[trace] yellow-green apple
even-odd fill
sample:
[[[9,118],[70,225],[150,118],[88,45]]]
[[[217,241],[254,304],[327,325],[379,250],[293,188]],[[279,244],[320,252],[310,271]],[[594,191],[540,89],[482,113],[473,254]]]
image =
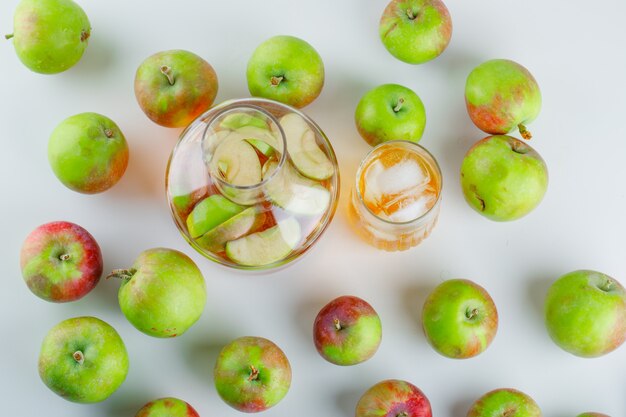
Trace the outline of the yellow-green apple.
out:
[[[498,313],[494,302],[486,290],[472,281],[460,279],[453,279],[446,281],[439,285],[430,293],[423,306],[422,319],[422,324],[426,337],[433,348],[442,355],[452,358],[461,359],[473,357],[483,352],[490,345],[496,334],[498,326]]]
[[[247,79],[249,91],[253,96],[267,98],[288,104],[297,108],[301,108],[309,104],[319,96],[323,87],[325,74],[323,61],[319,54],[310,44],[303,40],[292,36],[276,36],[267,40],[257,47],[248,63],[247,70]]]
[[[184,401],[176,398],[169,397],[167,398],[163,398],[152,401],[143,406],[134,417],[200,417],[196,410],[191,405]]]
[[[379,24],[379,35],[384,45],[393,56],[404,62],[412,64],[420,64],[431,60],[439,56],[447,47],[450,41],[452,33],[452,21],[448,10],[442,0],[392,0],[384,11]]]
[[[163,248],[145,250],[138,257],[131,268],[114,270],[108,277],[120,278],[122,283],[118,293],[119,304],[122,311],[131,324],[141,331],[151,336],[164,338],[175,337],[184,333],[201,317],[206,301],[206,292],[205,281],[198,267],[187,255],[175,250]]]
[[[538,84],[530,72],[523,66],[513,61],[504,59],[495,59],[483,63],[471,71],[467,79],[465,90],[465,98],[467,109],[471,119],[478,128],[490,134],[499,135],[509,133],[517,129],[524,138],[529,140],[532,136],[525,126],[534,120],[540,112],[542,99]]]
[[[408,382],[400,380],[386,380],[378,383],[365,392],[358,402],[356,408],[355,417],[432,417],[432,412],[430,403],[428,399],[420,389]]]
[[[26,67],[35,72],[45,74],[53,74],[62,72],[74,66],[81,58],[87,46],[91,31],[91,26],[88,18],[84,11],[78,4],[71,0],[20,0],[14,14],[14,34],[6,35],[6,39],[12,39],[18,57]]]
[[[417,142],[421,139],[426,123],[425,108],[419,96],[409,88],[396,84],[385,84],[372,89],[362,97],[355,111],[355,120],[357,128],[362,138],[372,146],[391,140],[404,140]]]
[[[533,399],[523,392],[513,389],[496,389],[484,395],[473,404],[468,412],[467,417],[542,417],[541,410]]]
[[[463,161],[461,169],[461,183],[465,199],[472,208],[484,216],[495,221],[510,221],[518,219],[528,214],[539,205],[545,194],[548,184],[548,172],[546,164],[537,151],[522,141],[509,136],[490,136],[476,143],[467,153]]]
[[[382,336],[382,326],[379,316],[369,303],[355,296],[342,296],[333,300],[321,309],[314,322],[313,336],[316,349],[322,357],[332,363],[344,366],[358,364],[371,358],[376,352],[380,344]]]
[[[186,126],[197,117],[210,108],[214,101],[218,90],[218,81],[216,73],[211,65],[199,56],[191,52],[183,50],[169,50],[154,54],[142,62],[136,72],[134,86],[136,98],[141,108],[150,119],[161,126],[170,127],[182,127]]]
[[[115,329],[103,321],[93,317],[78,317],[62,321],[50,330],[42,343],[38,364],[39,374],[45,385],[58,395],[69,401],[80,403],[93,403],[103,401],[116,391],[124,381],[128,372],[129,362],[127,353],[124,343]]]
[[[56,221],[39,226],[28,235],[21,249],[20,262],[23,278],[30,290],[39,297],[45,300],[55,302],[66,302],[78,300],[91,291],[99,281],[103,270],[103,262],[100,248],[93,236],[81,226],[66,221]]]
[[[586,412],[581,414],[577,417],[611,417],[605,414],[593,412]]]
[[[566,274],[553,283],[547,294],[545,302],[545,320],[548,331],[554,342],[563,349],[575,355],[583,357],[597,357],[608,353],[616,349],[623,344],[626,339],[626,290],[618,281],[602,273],[589,270],[579,270]]]
[[[230,406],[240,411],[249,413],[263,411],[274,406],[282,400],[290,388],[292,374],[290,364],[284,352],[274,343],[261,337],[241,337],[231,342],[222,349],[215,364],[214,373],[214,380],[216,389],[221,398]]]
[[[123,175],[128,165],[129,153],[127,142],[119,127],[108,117],[95,113],[81,113],[66,119],[55,128],[49,140],[48,147],[48,159],[54,173],[65,186],[75,191],[87,194],[99,193],[107,190],[117,183]]]

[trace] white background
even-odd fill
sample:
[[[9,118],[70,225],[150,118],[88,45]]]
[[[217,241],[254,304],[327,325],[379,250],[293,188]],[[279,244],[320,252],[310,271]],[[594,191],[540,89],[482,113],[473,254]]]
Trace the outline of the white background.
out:
[[[564,273],[585,267],[602,271],[625,283],[626,213],[626,126],[625,2],[617,0],[594,3],[562,0],[517,2],[498,0],[448,1],[454,24],[453,42],[440,58],[416,67],[398,61],[385,50],[378,37],[378,21],[387,0],[245,1],[81,0],[94,28],[85,56],[75,68],[56,76],[35,75],[19,63],[10,42],[0,42],[0,118],[2,207],[0,261],[2,267],[0,369],[2,416],[132,416],[145,402],[163,396],[177,396],[190,402],[203,416],[240,416],[221,401],[213,387],[212,370],[220,346],[241,335],[259,335],[273,340],[287,353],[294,371],[290,394],[264,416],[351,416],[360,394],[380,379],[399,378],[413,382],[429,396],[436,417],[464,417],[473,400],[497,387],[516,387],[533,396],[548,417],[572,417],[590,409],[618,417],[626,416],[626,347],[599,359],[580,359],[563,352],[550,341],[543,324],[542,302],[550,283]],[[281,272],[266,276],[248,275],[219,268],[188,247],[171,220],[164,194],[165,167],[180,130],[162,128],[149,121],[136,104],[133,91],[134,71],[143,59],[156,51],[175,48],[189,49],[209,60],[219,74],[220,88],[217,101],[248,96],[245,75],[246,62],[259,42],[277,34],[291,34],[309,41],[324,58],[328,78],[321,97],[304,110],[322,126],[334,145],[341,167],[342,195],[333,224],[307,257]],[[202,319],[182,337],[164,341],[143,335],[126,322],[117,305],[117,282],[103,281],[82,301],[61,305],[44,302],[30,293],[21,278],[17,256],[24,237],[37,225],[54,220],[68,220],[86,227],[102,245],[106,270],[130,265],[142,250],[160,245],[185,251],[199,264],[207,280],[208,302]],[[354,128],[353,113],[359,98],[372,87],[392,81],[413,88],[425,102],[428,120],[422,143],[439,159],[445,179],[441,219],[432,236],[419,247],[403,253],[382,253],[359,241],[346,222],[346,205],[358,162],[369,149]],[[502,224],[483,219],[464,202],[457,177],[466,150],[485,135],[471,124],[463,100],[465,77],[475,65],[493,57],[514,59],[526,66],[537,77],[545,101],[540,115],[529,127],[534,134],[533,144],[549,165],[551,183],[545,201],[523,220]],[[49,329],[64,318],[92,314],[114,325],[127,344],[131,366],[126,383],[105,402],[91,406],[69,403],[51,393],[39,380],[36,364],[41,341]],[[126,174],[118,185],[104,194],[86,197],[66,189],[53,175],[47,161],[47,140],[54,127],[67,116],[86,111],[101,112],[118,122],[129,142],[132,157]],[[441,357],[429,347],[420,328],[420,309],[427,293],[443,280],[458,277],[472,279],[486,287],[497,303],[501,317],[498,335],[490,348],[477,358],[459,362]],[[311,338],[313,318],[325,303],[344,293],[368,299],[382,317],[384,336],[379,352],[368,362],[348,369],[331,365],[317,355]],[[16,0],[0,1],[0,33],[10,33]]]

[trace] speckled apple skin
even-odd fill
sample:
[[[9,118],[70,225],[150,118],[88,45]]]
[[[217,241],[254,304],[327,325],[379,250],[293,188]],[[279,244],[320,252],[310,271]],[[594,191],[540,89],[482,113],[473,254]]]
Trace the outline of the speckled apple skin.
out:
[[[432,411],[430,403],[428,399],[421,390],[414,385],[405,381],[392,379],[379,382],[363,394],[356,406],[355,417],[395,417],[399,416],[416,417],[432,417]]]
[[[542,417],[542,413],[539,407],[531,397],[520,391],[513,389],[497,389],[486,394],[476,401],[469,410],[467,417]]]

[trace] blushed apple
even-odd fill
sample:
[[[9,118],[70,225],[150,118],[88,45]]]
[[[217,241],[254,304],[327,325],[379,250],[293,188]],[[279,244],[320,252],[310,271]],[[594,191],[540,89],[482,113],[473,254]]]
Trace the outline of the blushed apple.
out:
[[[412,64],[420,64],[431,60],[439,56],[447,47],[450,41],[452,33],[452,21],[448,10],[442,0],[392,0],[388,5],[382,15],[379,26],[379,35],[384,45],[393,56],[404,62]]]
[[[21,0],[16,8],[14,16],[14,34],[6,35],[6,39],[12,39],[17,55],[24,65],[34,72],[45,74],[53,74],[62,72],[74,66],[81,58],[87,46],[91,31],[91,26],[88,18],[84,11],[78,4],[71,0]]]
[[[604,355],[616,349],[623,344],[626,339],[626,290],[618,281],[602,273],[589,270],[580,270],[566,274],[553,283],[547,294],[545,302],[545,322],[549,333],[554,342],[563,349],[575,355],[583,357],[595,357]]]
[[[476,126],[487,133],[496,135],[507,134],[517,129],[524,138],[529,140],[532,136],[525,127],[534,120],[540,112],[542,99],[539,87],[533,76],[525,67],[511,60],[495,59],[483,63],[474,69],[468,76],[465,89],[465,99],[469,115]]]
[[[548,184],[548,173],[546,164],[537,151],[525,143],[509,136],[490,136],[476,143],[468,152],[463,161],[461,169],[461,183],[465,199],[472,208],[482,215],[492,220],[499,221],[510,221],[518,219],[526,215],[536,208],[544,197]]]
[[[116,391],[124,381],[128,372],[129,362],[127,353],[124,343],[113,327],[101,320],[93,317],[78,317],[62,321],[50,330],[42,344],[38,362],[39,375],[47,387],[60,396],[69,401],[80,403],[93,403],[103,401]]]
[[[184,401],[176,398],[169,397],[155,400],[148,403],[141,408],[135,416],[136,417],[201,417],[191,405]]]
[[[498,313],[494,302],[485,289],[472,281],[459,279],[453,279],[444,282],[436,287],[429,295],[423,307],[422,318],[422,323],[425,334],[432,347],[441,354],[450,358],[463,359],[473,357],[483,352],[490,345],[496,334],[498,326]]]
[[[237,410],[250,413],[263,411],[274,406],[282,400],[289,390],[292,376],[290,363],[281,349],[271,341],[260,337],[241,337],[231,342],[222,349],[215,364],[214,373],[215,386],[220,397],[229,405]]]
[[[81,113],[66,119],[55,128],[49,140],[48,147],[48,159],[54,173],[65,186],[80,193],[91,194],[103,192],[115,185],[122,177],[128,165],[129,153],[127,142],[119,127],[108,117],[95,113]]]
[[[372,89],[362,97],[355,111],[355,120],[357,128],[362,138],[372,146],[391,140],[406,140],[419,143],[425,128],[426,122],[426,115],[424,106],[419,96],[409,88],[395,84],[385,84]]]
[[[420,389],[408,382],[400,380],[386,380],[378,383],[365,392],[356,405],[355,417],[432,417],[432,411],[430,403],[428,399]]]
[[[91,291],[99,282],[103,269],[103,262],[100,248],[93,236],[86,230],[80,226],[69,222],[59,221],[45,224],[38,227],[28,235],[22,247],[20,255],[20,263],[23,277],[29,289],[36,295],[45,300],[55,302],[66,302],[78,300]]]
[[[136,72],[134,88],[137,101],[144,113],[154,122],[164,127],[184,127],[211,107],[217,94],[218,88],[218,81],[216,73],[211,65],[199,56],[191,52],[183,50],[169,50],[154,54],[143,61]]]
[[[247,80],[249,90],[252,96],[270,99],[285,103],[297,108],[302,108],[314,101],[322,91],[325,76],[323,60],[318,53],[310,44],[303,40],[292,36],[276,36],[267,40],[257,47],[248,63],[247,70]]]
[[[579,415],[578,417],[611,417],[605,414],[593,412],[587,412]]]
[[[144,333],[154,337],[167,338],[179,336],[189,329],[201,317],[206,301],[206,292],[205,281],[198,267],[187,255],[175,250],[163,248],[145,250],[138,257],[131,268],[114,270],[108,277],[121,278],[122,284],[118,293],[119,304],[122,311],[131,324]]]
[[[523,392],[513,389],[496,389],[484,395],[473,404],[468,412],[467,417],[543,417],[540,408],[532,398]]]
[[[382,326],[379,316],[369,303],[357,297],[351,296],[343,296],[335,299],[322,308],[315,319],[313,332],[315,347],[322,357],[332,363],[344,366],[358,364],[371,358],[377,350],[380,344],[382,336]]]

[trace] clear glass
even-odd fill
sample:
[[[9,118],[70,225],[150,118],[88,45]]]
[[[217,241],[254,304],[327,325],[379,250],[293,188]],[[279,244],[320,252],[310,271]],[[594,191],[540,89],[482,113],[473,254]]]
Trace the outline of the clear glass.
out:
[[[423,147],[413,142],[405,141],[389,141],[375,147],[362,161],[357,171],[356,182],[352,192],[349,207],[349,217],[354,228],[365,241],[378,248],[388,251],[401,251],[416,246],[429,236],[438,219],[441,198],[442,178],[440,167],[434,157]]]
[[[328,139],[316,123],[300,111],[284,104],[265,99],[251,98],[225,102],[211,109],[194,121],[182,134],[170,157],[166,175],[167,196],[173,218],[182,235],[193,248],[209,259],[225,266],[245,270],[269,270],[286,265],[302,256],[321,236],[333,218],[337,205],[339,193],[339,170],[335,154]]]

